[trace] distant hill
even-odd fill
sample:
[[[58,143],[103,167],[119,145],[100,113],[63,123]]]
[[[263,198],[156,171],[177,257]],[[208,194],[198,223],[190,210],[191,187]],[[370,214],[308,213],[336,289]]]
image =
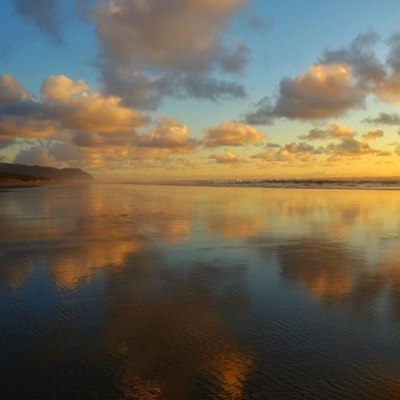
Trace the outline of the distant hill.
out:
[[[30,165],[16,164],[0,163],[0,182],[30,182],[34,183],[39,182],[85,182],[95,180],[89,173],[77,168],[71,168],[59,169],[51,167],[35,166]]]
[[[0,183],[54,183],[58,182],[52,179],[36,177],[25,175],[8,173],[0,172]]]

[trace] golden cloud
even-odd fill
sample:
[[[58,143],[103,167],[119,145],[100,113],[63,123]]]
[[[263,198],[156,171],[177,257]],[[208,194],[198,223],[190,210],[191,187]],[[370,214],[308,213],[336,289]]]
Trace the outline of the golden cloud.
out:
[[[345,125],[337,123],[333,123],[325,129],[317,128],[311,129],[307,135],[298,136],[301,140],[317,140],[338,139],[349,138],[355,135],[355,131]]]
[[[214,155],[214,154],[210,156],[210,159],[214,159],[217,163],[222,164],[232,164],[243,163],[247,161],[246,158],[236,155],[230,152],[226,152],[225,154]]]
[[[266,135],[253,127],[239,122],[225,121],[218,126],[213,128],[205,128],[206,137],[204,143],[206,147],[231,146],[242,146],[261,143],[265,136]]]

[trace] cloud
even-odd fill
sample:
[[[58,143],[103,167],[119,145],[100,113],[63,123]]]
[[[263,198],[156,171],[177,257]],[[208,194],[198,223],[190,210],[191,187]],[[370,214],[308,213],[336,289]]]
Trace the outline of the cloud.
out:
[[[164,117],[159,119],[158,123],[153,130],[145,134],[136,135],[133,141],[133,145],[140,148],[161,149],[166,150],[170,152],[177,153],[185,152],[196,147],[198,143],[196,140],[188,137],[189,127],[172,118]]]
[[[335,50],[326,49],[315,63],[306,71],[293,78],[286,77],[281,80],[277,97],[273,98],[266,96],[259,101],[244,117],[245,122],[255,125],[272,123],[276,118],[281,118],[305,120],[322,120],[347,114],[351,110],[364,107],[367,96],[373,95],[384,103],[400,104],[400,34],[395,34],[386,42],[388,46],[388,55],[385,61],[381,62],[376,54],[376,46],[382,40],[375,32],[370,31],[356,37],[353,42],[343,48]]]
[[[140,126],[148,122],[148,117],[137,111],[122,106],[119,98],[113,97],[105,97],[98,93],[94,93],[81,96],[76,98],[74,97],[59,101],[51,102],[44,102],[45,106],[50,118],[57,121],[62,129],[75,130],[82,132],[94,132],[111,133],[118,132],[122,130],[131,130]]]
[[[266,150],[262,152],[256,154],[251,157],[253,159],[257,159],[269,162],[293,162],[297,161],[304,162],[310,162],[315,160],[315,155],[318,155],[322,153],[321,147],[320,149],[303,142],[299,143],[294,142],[283,146],[273,147],[273,148],[266,146]]]
[[[10,146],[15,144],[16,142],[16,140],[12,139],[6,139],[4,140],[0,139],[0,149],[3,149]]]
[[[363,93],[359,91],[352,78],[351,70],[345,64],[333,64],[329,65],[315,64],[309,70],[294,79],[286,78],[281,81],[280,88],[280,94],[274,111],[277,116],[285,117],[289,119],[322,119],[341,115],[352,108],[362,106],[364,98]]]
[[[386,70],[387,70],[385,78],[381,80],[377,86],[377,92],[378,96],[382,101],[398,105],[400,104],[400,34],[398,33],[389,38],[388,42],[389,46],[389,53],[388,58],[386,64]]]
[[[17,13],[23,17],[32,20],[42,32],[50,36],[54,41],[58,43],[62,42],[61,35],[59,29],[59,23],[61,7],[59,0],[13,0]]]
[[[41,88],[43,97],[39,98],[29,97],[21,85],[13,77],[3,76],[0,79],[0,136],[7,139],[19,137],[40,138],[63,132],[96,133],[118,133],[122,131],[131,131],[148,122],[148,117],[138,111],[122,106],[119,98],[113,97],[106,97],[96,91],[91,91],[86,83],[82,81],[75,82],[64,76],[51,76],[44,81]]]
[[[370,131],[365,133],[362,137],[366,140],[373,140],[378,139],[384,137],[384,132],[381,130],[373,130],[375,131]]]
[[[83,165],[101,163],[101,156],[91,151],[87,151],[71,145],[67,143],[55,140],[57,141],[43,141],[30,147],[30,148],[20,150],[15,157],[13,161],[15,163],[34,165],[55,166],[62,167],[66,165],[83,166]]]
[[[185,75],[182,79],[177,81],[177,97],[184,97],[182,98],[191,97],[201,99],[208,99],[214,101],[222,100],[232,98],[244,98],[246,95],[245,89],[242,85],[235,82],[228,82],[223,80],[197,75]]]
[[[311,129],[307,135],[298,136],[300,139],[308,141],[318,140],[339,139],[346,138],[354,136],[355,131],[343,124],[334,123],[325,129],[317,128]]]
[[[248,0],[165,0],[161,2],[156,0],[115,0],[111,2],[98,3],[92,10],[91,14],[101,46],[101,60],[98,64],[105,92],[120,97],[129,106],[144,108],[157,108],[162,98],[166,96],[203,98],[215,101],[221,99],[243,97],[245,93],[244,87],[236,82],[230,82],[212,75],[216,71],[223,73],[241,73],[246,66],[250,51],[244,43],[238,41],[232,46],[227,45],[223,37],[230,25],[230,21],[246,4]]]
[[[325,51],[321,59],[322,62],[326,63],[339,62],[347,64],[352,70],[359,83],[367,93],[371,93],[377,96],[381,101],[389,103],[399,104],[400,100],[400,34],[392,35],[386,43],[388,46],[388,54],[385,62],[381,62],[378,58],[375,52],[375,46],[382,40],[376,32],[370,31],[356,37],[354,41],[348,46],[342,49],[334,51],[330,50]]]
[[[114,162],[124,162],[134,159],[143,160],[164,160],[172,155],[186,153],[195,149],[200,142],[189,137],[189,127],[172,118],[166,117],[160,118],[152,129],[145,132],[140,132],[149,122],[148,116],[134,109],[123,106],[119,97],[105,95],[91,89],[83,80],[74,81],[65,76],[49,76],[41,85],[41,97],[36,98],[28,95],[21,85],[13,77],[1,78],[0,103],[0,147],[2,148],[14,143],[15,139],[22,138],[36,139],[29,142],[31,146],[20,151],[14,159],[19,162],[48,164],[62,166],[72,164],[76,166],[97,165]]]
[[[14,78],[2,76],[0,80],[0,139],[1,147],[8,145],[19,138],[42,139],[39,144],[35,144],[27,149],[23,149],[16,157],[17,161],[22,162],[50,164],[77,163],[101,164],[106,161],[128,159],[132,146],[131,142],[137,135],[137,129],[150,121],[147,116],[136,110],[122,106],[119,97],[107,97],[98,92],[91,90],[84,81],[74,81],[64,76],[51,76],[44,81],[41,88],[42,96],[37,98],[28,95],[21,85]]]
[[[139,0],[115,0],[107,3],[100,3],[93,9],[93,16],[103,50],[110,59],[117,60],[124,62],[128,61],[140,66],[150,66],[157,69],[174,71],[202,71],[207,69],[228,51],[221,41],[221,36],[228,27],[230,18],[246,3],[242,0],[165,0],[161,2],[154,0],[143,1]]]
[[[131,139],[132,134],[129,132],[117,132],[112,134],[112,135],[105,133],[88,132],[83,134],[81,132],[77,132],[72,136],[71,141],[72,144],[78,147],[91,148],[99,148],[104,147],[108,148],[113,147],[123,147],[128,145]]]
[[[282,146],[276,143],[267,143],[265,147],[268,148],[279,148]]]
[[[89,88],[87,84],[83,80],[79,80],[75,82],[71,79],[63,75],[57,76],[52,75],[47,78],[43,83],[41,87],[41,92],[44,97],[48,99],[57,100],[64,100],[87,91]]]
[[[271,21],[264,17],[259,15],[253,14],[248,17],[246,21],[248,26],[253,30],[257,32],[264,32],[271,27],[272,24]]]
[[[21,84],[12,76],[8,75],[0,75],[0,106],[11,103],[22,101],[27,99],[28,95],[27,91],[23,88]]]
[[[325,50],[320,58],[320,62],[324,64],[340,63],[348,66],[351,68],[354,75],[358,79],[359,83],[366,91],[373,90],[385,77],[386,73],[384,67],[377,57],[374,51],[375,45],[380,42],[381,39],[377,33],[373,31],[369,31],[359,35],[350,43],[350,45],[338,50]]]
[[[15,157],[13,162],[21,164],[36,165],[51,166],[55,160],[50,157],[48,152],[48,148],[43,146],[35,146],[28,149],[21,150]]]
[[[328,156],[330,161],[337,161],[345,157],[357,157],[374,154],[380,156],[388,156],[387,152],[378,151],[373,149],[365,142],[360,141],[349,135],[350,136],[336,137],[341,141],[338,143],[331,143],[326,146],[315,147],[307,143],[303,142],[298,143],[294,142],[289,144],[273,148],[266,146],[264,151],[254,155],[250,158],[271,162],[288,162],[293,163],[297,162],[306,163],[317,161],[317,155],[325,158]]]
[[[220,61],[221,66],[224,71],[232,73],[237,73],[243,71],[248,62],[248,58],[251,52],[249,48],[245,43],[239,42],[236,46],[233,52],[223,55]]]
[[[265,136],[264,134],[253,127],[239,122],[225,121],[218,126],[213,128],[206,128],[205,130],[206,136],[204,140],[204,145],[207,147],[230,146],[243,146],[261,143]]]
[[[339,144],[335,144],[331,143],[326,148],[326,153],[336,156],[356,157],[364,155],[371,154],[375,152],[368,144],[369,143],[362,142],[354,138],[347,138],[342,140]]]
[[[388,157],[392,155],[392,152],[390,151],[377,151],[376,154],[378,157]]]
[[[372,118],[367,118],[362,121],[368,123],[372,124],[391,125],[395,126],[400,125],[400,114],[396,113],[387,113],[383,112],[378,115],[378,117]]]
[[[246,159],[237,155],[233,154],[229,152],[224,153],[226,154],[215,155],[213,154],[208,158],[212,159],[216,161],[216,163],[223,164],[235,164],[242,163],[246,162]]]
[[[24,117],[16,117],[4,115],[0,114],[0,141],[13,139],[18,138],[42,138],[47,137],[56,133],[58,128],[54,122],[44,120],[43,121]]]
[[[314,64],[305,72],[299,75],[295,78],[286,78],[282,79],[279,89],[279,94],[275,104],[271,106],[270,100],[264,99],[256,105],[254,110],[246,115],[245,122],[253,124],[262,124],[269,123],[272,118],[283,117],[289,119],[324,119],[332,117],[336,117],[344,114],[350,109],[364,106],[365,93],[357,86],[354,80],[350,68],[344,64],[332,64],[328,65],[320,64]]]
[[[177,86],[175,84],[175,77],[158,76],[154,77],[150,77],[138,69],[131,66],[118,65],[117,63],[109,61],[103,61],[100,65],[103,84],[103,92],[109,96],[119,96],[123,101],[124,105],[132,108],[153,109],[157,109],[159,106],[163,97],[168,95],[172,96],[175,92]]]
[[[266,96],[256,103],[251,111],[246,114],[243,119],[245,123],[252,125],[267,125],[272,124],[276,116],[274,111],[274,107],[273,102],[269,96]]]

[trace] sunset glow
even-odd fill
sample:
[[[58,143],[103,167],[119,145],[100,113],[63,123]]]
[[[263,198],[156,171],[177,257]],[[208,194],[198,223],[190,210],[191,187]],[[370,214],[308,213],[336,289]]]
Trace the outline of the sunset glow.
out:
[[[396,0],[387,1],[384,8],[371,0],[351,3],[341,0],[328,5],[312,0],[301,5],[293,0],[282,4],[258,0],[147,0],[82,0],[74,2],[63,0],[25,0],[6,0],[1,4],[0,23],[0,140],[0,162],[84,168],[98,180],[164,180],[191,179],[391,177],[400,175],[400,111],[400,35],[397,31],[400,12]]]

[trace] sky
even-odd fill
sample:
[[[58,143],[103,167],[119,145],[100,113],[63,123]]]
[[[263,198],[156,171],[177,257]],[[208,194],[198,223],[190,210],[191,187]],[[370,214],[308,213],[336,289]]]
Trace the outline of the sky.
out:
[[[400,5],[397,0],[338,0],[334,2],[283,0],[2,0],[0,7],[0,162],[83,168],[99,179],[138,180],[211,179],[259,179],[385,177],[400,176]]]

